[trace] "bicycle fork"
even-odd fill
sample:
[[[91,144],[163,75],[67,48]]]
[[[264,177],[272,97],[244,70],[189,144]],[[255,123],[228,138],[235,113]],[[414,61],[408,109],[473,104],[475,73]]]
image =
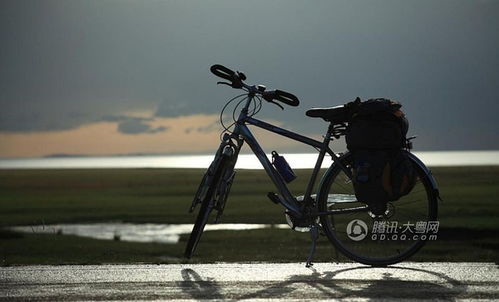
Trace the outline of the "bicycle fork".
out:
[[[224,133],[222,140],[222,152],[221,156],[225,156],[228,160],[227,166],[223,172],[221,177],[221,181],[217,189],[217,195],[218,197],[213,207],[217,210],[217,215],[215,219],[215,223],[218,223],[223,213],[225,206],[236,172],[234,169],[243,141],[236,136],[228,133]]]

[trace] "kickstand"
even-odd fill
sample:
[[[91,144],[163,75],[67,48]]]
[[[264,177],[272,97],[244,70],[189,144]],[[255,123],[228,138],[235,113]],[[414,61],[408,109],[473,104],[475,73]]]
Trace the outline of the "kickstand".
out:
[[[309,231],[311,236],[312,242],[310,249],[309,255],[307,259],[306,266],[307,268],[313,266],[312,260],[316,250],[316,246],[318,237],[318,228],[317,223],[313,223]]]

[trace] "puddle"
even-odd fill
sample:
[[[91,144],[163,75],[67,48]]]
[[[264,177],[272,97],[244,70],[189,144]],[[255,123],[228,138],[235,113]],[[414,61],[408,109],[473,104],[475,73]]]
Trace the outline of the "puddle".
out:
[[[93,224],[60,224],[10,227],[11,230],[26,233],[36,233],[73,235],[97,239],[129,241],[132,242],[152,242],[174,244],[178,242],[181,235],[188,234],[192,231],[193,224],[144,224],[122,223],[95,223]],[[278,228],[279,229],[289,229],[288,224],[207,224],[204,231],[233,230],[248,230]],[[328,204],[357,202],[355,195],[345,194],[330,194],[328,197]],[[303,199],[303,196],[299,196],[298,200]]]
[[[139,242],[152,242],[174,244],[179,241],[180,235],[189,234],[192,230],[193,224],[143,224],[121,223],[96,223],[94,224],[63,224],[9,227],[10,230],[27,233],[38,233],[72,235],[97,239],[112,240],[118,239],[122,241]],[[277,228],[289,228],[287,224],[279,224],[275,225],[269,224],[207,224],[204,231],[231,230],[247,230]]]

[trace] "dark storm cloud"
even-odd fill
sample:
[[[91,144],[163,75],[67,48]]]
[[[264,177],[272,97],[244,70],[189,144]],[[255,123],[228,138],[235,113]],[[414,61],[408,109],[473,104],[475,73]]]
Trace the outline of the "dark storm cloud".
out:
[[[53,131],[69,129],[133,111],[151,111],[156,118],[203,113],[218,113],[226,100],[237,93],[226,87],[215,87],[216,78],[209,73],[209,65],[219,63],[245,71],[250,82],[291,91],[300,97],[302,104],[300,108],[287,108],[284,112],[266,105],[261,116],[278,120],[298,131],[312,133],[322,132],[326,126],[323,122],[304,117],[304,111],[310,107],[335,105],[355,98],[386,97],[400,99],[411,122],[410,134],[418,134],[417,149],[499,149],[497,136],[499,103],[499,55],[499,1],[438,0],[412,1],[209,1],[29,1],[4,1],[0,1],[0,132]],[[123,132],[162,131],[148,126],[148,120],[132,120],[115,121]]]
[[[108,116],[103,116],[102,121],[112,122],[116,122],[118,131],[124,134],[152,134],[167,131],[168,129],[167,127],[161,126],[154,128],[147,123],[154,120],[154,118],[148,118],[134,117],[123,115],[112,115]]]

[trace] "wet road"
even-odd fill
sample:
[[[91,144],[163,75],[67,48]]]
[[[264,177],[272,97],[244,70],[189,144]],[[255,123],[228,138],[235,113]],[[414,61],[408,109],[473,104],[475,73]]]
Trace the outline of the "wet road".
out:
[[[401,299],[430,300],[440,299],[451,300],[486,299],[495,300],[499,299],[499,273],[497,265],[490,263],[405,263],[387,268],[372,268],[357,264],[316,263],[313,268],[305,268],[304,263],[278,264],[225,264],[149,265],[58,266],[29,266],[0,268],[0,301],[33,300],[53,301],[58,300],[76,301],[81,300],[195,300],[214,299],[224,301],[251,300],[300,301],[308,301],[343,299],[356,301],[375,300],[397,300]]]

